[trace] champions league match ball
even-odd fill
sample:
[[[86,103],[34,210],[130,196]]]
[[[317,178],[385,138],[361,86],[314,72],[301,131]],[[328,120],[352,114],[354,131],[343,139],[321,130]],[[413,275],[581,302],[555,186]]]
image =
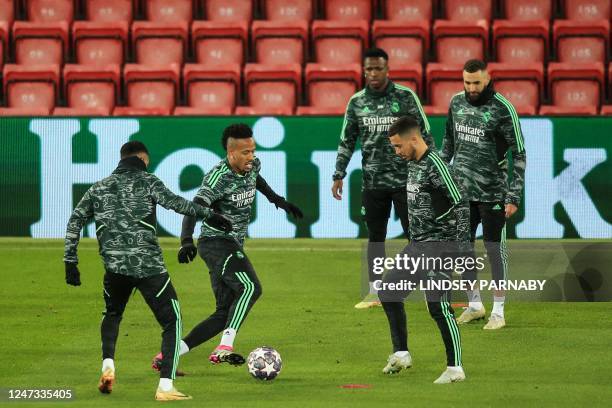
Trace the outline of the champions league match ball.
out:
[[[273,348],[265,346],[254,349],[248,356],[247,363],[249,373],[256,379],[264,381],[270,381],[276,378],[282,369],[282,362],[280,354]]]

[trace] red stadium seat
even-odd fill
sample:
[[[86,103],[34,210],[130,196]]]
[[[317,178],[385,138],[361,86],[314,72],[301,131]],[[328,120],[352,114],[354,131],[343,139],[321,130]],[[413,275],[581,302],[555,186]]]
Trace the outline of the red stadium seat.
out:
[[[543,20],[547,21],[551,19],[552,0],[503,0],[503,8],[506,19],[514,21],[532,21]]]
[[[371,0],[327,0],[323,3],[324,7],[325,17],[328,20],[343,21],[358,21],[363,20],[370,21],[372,14],[372,4]]]
[[[426,21],[379,21],[374,22],[372,29],[372,35],[375,46],[384,49],[388,53],[390,66],[397,64],[405,64],[423,61],[427,50],[429,49],[429,23]]]
[[[446,64],[461,64],[470,59],[485,59],[486,53],[488,46],[488,24],[485,20],[480,20],[476,23],[467,23],[459,21],[449,21],[439,20],[434,23],[433,34],[436,49],[437,61]]]
[[[187,22],[166,24],[167,23],[146,22],[140,21],[132,23],[132,40],[134,44],[136,59],[139,64],[154,66],[163,66],[171,64],[182,65],[187,42],[188,30]]]
[[[79,64],[102,66],[113,64],[122,65],[124,61],[128,35],[128,25],[126,21],[110,22],[100,22],[78,21],[73,23],[72,34],[76,59]]]
[[[493,25],[493,49],[496,50],[496,57],[498,62],[511,63],[519,63],[544,62],[548,53],[549,23],[546,21],[518,21],[496,20]]]
[[[220,64],[235,63],[242,64],[245,58],[245,52],[247,41],[248,26],[246,22],[224,22],[194,21],[191,29],[193,45],[196,61],[201,64]]]
[[[64,81],[65,95],[68,107],[78,109],[100,109],[105,111],[107,116],[111,112],[115,105],[119,93],[120,73],[119,66],[115,65],[109,66],[103,69],[89,66],[67,64],[64,69]]]
[[[50,114],[50,110],[46,108],[27,107],[25,108],[0,108],[0,116],[25,116],[29,117],[42,116],[46,116]]]
[[[16,63],[21,64],[33,65],[62,64],[67,51],[68,40],[67,23],[63,22],[49,23],[35,23],[18,21],[13,24],[13,39],[15,47],[15,57]]]
[[[177,106],[173,112],[173,116],[228,116],[234,114],[234,109],[228,106],[216,107],[197,107],[181,106]]]
[[[306,20],[289,22],[283,21],[254,21],[251,28],[253,43],[253,49],[255,50],[256,60],[261,63],[274,64],[303,63],[304,57],[308,42],[308,24]]]
[[[289,108],[292,114],[301,93],[301,68],[299,64],[274,65],[254,64],[247,64],[244,69],[245,81],[245,85],[249,106],[255,108],[259,111],[272,113],[277,112],[279,108],[285,109]]]
[[[113,111],[113,116],[169,116],[173,113],[173,109],[166,107],[135,108],[128,106],[116,106]]]
[[[597,63],[569,64],[564,63],[550,63],[548,69],[549,93],[553,105],[566,108],[583,107],[595,107],[595,111],[599,107],[603,94],[604,74],[603,63]]]
[[[352,95],[356,93],[361,86],[362,76],[361,64],[353,64],[341,66],[334,65],[312,64],[307,64],[305,74],[309,108],[301,108],[299,114],[343,114],[347,104]]]
[[[604,20],[589,22],[585,22],[566,20],[558,20],[554,22],[553,35],[553,39],[557,52],[558,62],[576,63],[589,62],[600,62],[605,63],[607,55],[610,22]]]
[[[389,77],[391,80],[399,84],[410,88],[418,94],[422,94],[422,78],[423,72],[421,63],[402,64],[390,65]]]
[[[193,17],[193,8],[191,0],[146,0],[145,4],[147,20],[152,21],[168,23],[182,22],[186,22],[190,23]]]
[[[303,106],[299,106],[296,110],[296,116],[339,116],[344,115],[345,107],[329,107]]]
[[[340,64],[361,63],[363,47],[368,47],[368,36],[369,24],[365,21],[350,22],[340,21],[315,21],[312,26],[312,35],[316,58],[316,62],[328,64]]]
[[[294,108],[289,106],[280,106],[272,107],[268,106],[262,107],[240,106],[235,109],[235,115],[240,116],[292,116],[294,113]]]
[[[236,104],[240,90],[240,80],[241,74],[240,65],[236,64],[216,65],[209,65],[187,64],[183,70],[184,93],[189,107],[196,109],[200,112],[228,112],[225,114],[231,114]]]
[[[588,21],[607,20],[609,21],[611,17],[611,4],[610,0],[564,0],[564,9],[566,18],[572,20]]]
[[[216,21],[244,21],[248,22],[251,21],[253,12],[253,0],[199,0],[206,5],[204,5],[205,15],[207,20]]]
[[[180,73],[177,65],[171,65],[164,67],[155,67],[132,64],[126,64],[124,68],[124,85],[126,92],[128,109],[121,109],[115,108],[113,115],[138,115],[142,114],[161,115],[170,114],[175,105],[178,94],[178,86]]]
[[[263,0],[263,10],[267,19],[267,20],[282,21],[308,21],[312,20],[313,12],[313,0]]]
[[[539,115],[544,116],[576,116],[597,115],[597,106],[564,106],[544,105],[539,108]]]
[[[133,9],[132,0],[86,0],[86,14],[87,20],[101,22],[121,22],[119,21],[131,22],[133,17]]]
[[[0,22],[5,22],[9,25],[13,22],[14,18],[14,1],[12,0],[0,0]]]
[[[383,7],[384,15],[387,20],[398,20],[416,22],[427,22],[431,20],[432,16],[432,0],[385,0]]]
[[[464,90],[463,83],[463,65],[449,65],[434,63],[429,63],[426,68],[426,73],[428,88],[429,104],[444,112],[448,109],[449,103],[453,95]]]
[[[0,69],[4,63],[5,58],[5,54],[8,54],[9,34],[8,23],[4,21],[0,21]]]
[[[446,19],[450,20],[468,22],[473,24],[476,20],[484,20],[488,21],[491,20],[492,10],[492,0],[445,0]]]
[[[95,108],[82,108],[60,107],[56,107],[53,111],[53,116],[59,116],[74,117],[72,116],[88,117],[109,116],[111,112],[106,108],[101,107]]]
[[[46,23],[63,21],[68,23],[72,22],[74,13],[73,6],[73,0],[26,0],[28,20],[34,22],[39,22]]]
[[[488,71],[495,85],[495,89],[508,99],[514,106],[519,114],[533,115],[537,113],[544,87],[544,73],[543,64],[539,63],[527,63],[519,65],[514,64],[490,63],[488,66]]]
[[[3,81],[5,96],[4,100],[7,106],[11,108],[32,109],[45,109],[48,115],[55,104],[58,95],[59,73],[59,69],[57,65],[40,66],[33,66],[29,65],[25,66],[9,64],[4,66],[3,73]]]
[[[612,105],[603,105],[601,108],[601,115],[610,116],[612,116]]]

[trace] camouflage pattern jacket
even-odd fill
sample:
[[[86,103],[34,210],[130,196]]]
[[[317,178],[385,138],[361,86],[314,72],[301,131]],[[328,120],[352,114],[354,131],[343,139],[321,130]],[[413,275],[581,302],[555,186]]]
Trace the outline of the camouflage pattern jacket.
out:
[[[353,95],[349,101],[345,113],[336,162],[336,169],[333,176],[334,180],[343,179],[346,175],[346,169],[356,146],[358,139],[361,145],[363,180],[362,189],[375,189],[388,190],[403,189],[406,182],[406,162],[396,155],[388,139],[388,130],[392,123],[401,116],[412,115],[420,122],[422,133],[428,145],[435,146],[430,133],[430,126],[417,95],[411,89],[389,81],[388,86],[380,93],[367,87]]]
[[[251,208],[256,197],[257,181],[261,166],[260,159],[254,158],[252,170],[245,174],[241,175],[233,171],[227,159],[222,160],[204,176],[202,184],[193,201],[208,207],[229,219],[233,227],[232,231],[226,232],[216,229],[203,221],[199,239],[217,237],[233,240],[242,246],[247,233],[251,217]],[[181,242],[192,237],[195,226],[195,218],[186,215],[183,221],[183,226],[181,234]]]
[[[452,98],[450,103],[443,146],[440,155],[448,163],[453,159],[452,170],[467,201],[512,203],[518,206],[521,200],[526,162],[526,155],[523,137],[517,113],[511,103],[499,93],[495,92],[491,84],[485,90],[477,102],[473,104],[468,101],[464,92],[458,93]],[[508,151],[512,151],[513,169],[513,176],[510,182],[508,163]]]
[[[413,242],[469,242],[469,209],[446,165],[434,150],[429,148],[419,160],[408,162],[408,169],[406,189],[410,234]]]
[[[116,170],[108,177],[92,185],[84,195],[71,215],[67,226],[64,261],[68,263],[78,263],[77,248],[82,228],[92,217],[95,221],[100,254],[107,272],[142,278],[167,272],[156,235],[156,204],[182,214],[187,214],[204,218],[208,217],[212,210],[198,205],[174,194],[153,174],[147,173],[144,163],[136,157],[129,157],[120,161]]]

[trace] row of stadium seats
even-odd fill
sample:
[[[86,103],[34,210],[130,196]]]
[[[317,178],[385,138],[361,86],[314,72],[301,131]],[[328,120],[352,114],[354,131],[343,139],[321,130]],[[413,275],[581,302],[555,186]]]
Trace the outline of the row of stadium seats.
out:
[[[362,85],[362,72],[359,64],[341,66],[308,64],[304,72],[299,64],[275,66],[260,64],[247,64],[242,78],[240,65],[234,64],[213,66],[207,65],[187,64],[180,72],[178,66],[158,67],[128,64],[122,70],[117,66],[110,66],[102,70],[95,67],[67,64],[61,76],[58,65],[42,66],[6,65],[3,72],[3,86],[7,108],[0,109],[0,115],[68,114],[95,115],[147,115],[194,114],[202,115],[257,114],[290,115],[296,113],[296,107],[304,101],[307,106],[298,106],[297,114],[342,114],[347,101]],[[527,64],[518,68],[511,65],[492,63],[489,69],[499,91],[510,99],[521,115],[546,114],[583,114],[594,115],[599,113],[605,80],[602,63],[585,64],[581,73],[568,64],[552,63],[548,67],[546,84],[542,64]],[[445,114],[451,96],[462,89],[462,67],[431,63],[426,68],[426,81],[430,104],[425,111],[431,114]],[[397,82],[419,90],[423,88],[421,66],[417,64],[405,72],[394,72],[392,76]],[[540,106],[543,90],[548,87],[554,106]],[[612,67],[607,73],[608,83],[612,84]],[[610,114],[610,106],[604,106],[600,113]],[[56,107],[60,100],[66,102],[66,107]],[[237,106],[244,100],[249,106]],[[186,106],[176,108],[177,102]]]
[[[248,60],[269,64],[302,63],[309,61],[330,64],[361,63],[362,49],[372,44],[388,51],[391,65],[431,61],[449,64],[460,64],[471,58],[488,59],[509,63],[546,62],[553,60],[570,63],[597,62],[607,63],[610,56],[610,22],[605,20],[587,23],[559,20],[552,25],[552,44],[548,22],[523,22],[495,21],[490,34],[487,22],[469,23],[438,20],[431,29],[426,22],[411,24],[389,21],[375,21],[371,27],[365,22],[344,22],[316,21],[310,26],[305,21],[291,22],[255,21],[250,27],[244,22],[193,22],[190,27],[183,23],[133,22],[130,27],[127,23],[74,22],[70,31],[66,23],[40,23],[14,22],[11,33],[0,22],[0,67],[4,60],[21,64],[61,64],[68,62],[97,65],[122,64],[127,61],[153,65],[180,64],[184,62],[213,63],[243,63]]]
[[[194,18],[218,21],[249,21],[255,17],[272,20],[304,20],[319,19],[348,21],[381,19],[413,21],[428,21],[437,18],[459,21],[491,20],[496,17],[519,21],[546,20],[557,17],[581,21],[610,20],[610,0],[414,0],[132,0],[0,0],[0,21],[11,21],[16,17],[36,22],[72,21],[75,17],[95,21],[130,21],[136,16],[152,21],[167,22],[191,22]]]

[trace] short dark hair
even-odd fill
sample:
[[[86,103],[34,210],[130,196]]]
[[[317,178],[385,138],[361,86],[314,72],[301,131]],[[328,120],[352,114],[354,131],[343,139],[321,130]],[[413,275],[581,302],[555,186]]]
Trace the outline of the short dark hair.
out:
[[[366,50],[363,57],[364,62],[366,58],[382,58],[386,61],[390,60],[389,59],[388,55],[383,49],[379,48],[371,48]]]
[[[388,137],[391,137],[397,134],[401,136],[406,133],[414,129],[420,129],[420,124],[414,116],[404,116],[397,119],[390,127],[388,131]]]
[[[146,153],[148,156],[149,154],[148,150],[144,143],[134,140],[126,143],[121,146],[120,152],[121,160],[128,157],[137,155],[139,153]]]
[[[487,67],[487,63],[485,61],[477,59],[469,59],[464,65],[463,70],[469,73],[473,73],[477,72],[481,70],[485,71]]]
[[[225,150],[227,150],[227,145],[229,137],[230,138],[240,139],[244,139],[253,137],[253,133],[251,128],[247,125],[243,123],[236,123],[238,124],[233,124],[225,128],[223,132],[222,139],[222,145]]]

